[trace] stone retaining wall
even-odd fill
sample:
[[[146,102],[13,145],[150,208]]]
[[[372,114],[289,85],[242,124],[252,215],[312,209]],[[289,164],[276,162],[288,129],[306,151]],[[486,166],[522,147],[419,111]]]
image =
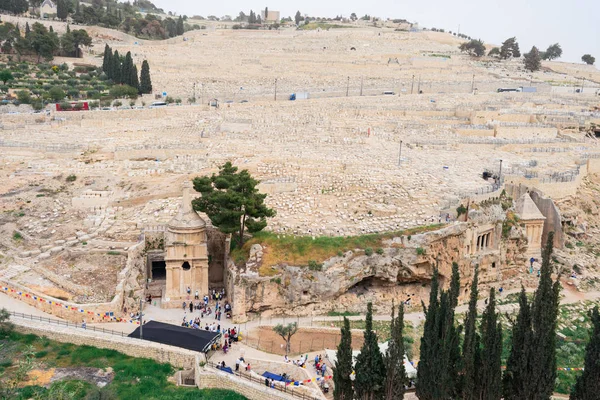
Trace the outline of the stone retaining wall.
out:
[[[196,377],[196,382],[199,389],[214,388],[232,390],[244,396],[250,400],[279,400],[283,399],[288,400],[298,399],[298,397],[294,397],[290,394],[283,393],[275,389],[267,388],[265,385],[249,381],[224,372],[216,371],[211,371],[199,368]]]
[[[116,287],[114,296],[111,302],[103,303],[77,304],[52,297],[41,293],[28,287],[0,278],[0,291],[10,296],[26,303],[45,312],[72,322],[81,322],[83,318],[88,322],[115,322],[115,318],[120,318],[122,314],[122,309],[125,304],[130,291],[136,291],[140,288],[132,286],[133,282],[137,285],[137,277],[140,272],[138,263],[140,259],[143,248],[143,242],[129,248],[127,262],[125,267],[119,274],[119,282]]]
[[[33,321],[12,317],[11,321],[15,326],[15,330],[24,334],[34,334],[38,336],[43,336],[62,343],[71,343],[77,345],[86,345],[100,348],[116,350],[132,357],[142,357],[149,358],[162,363],[168,363],[178,368],[194,368],[196,362],[197,352],[137,339],[105,334],[93,331],[52,325],[48,325],[38,321]]]

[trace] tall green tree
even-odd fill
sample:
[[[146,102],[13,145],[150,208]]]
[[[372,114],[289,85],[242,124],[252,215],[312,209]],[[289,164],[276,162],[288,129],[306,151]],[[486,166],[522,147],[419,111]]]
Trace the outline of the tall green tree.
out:
[[[532,303],[528,304],[524,288],[522,289],[519,301],[520,309],[513,327],[512,345],[504,378],[504,398],[508,400],[541,400],[550,399],[554,388],[556,377],[556,333],[560,288],[559,279],[552,283],[552,268],[551,261],[554,233],[550,231],[545,248],[542,254],[542,263],[538,288],[535,293]]]
[[[381,398],[384,390],[385,368],[383,357],[380,351],[376,334],[373,330],[372,325],[372,303],[367,303],[367,312],[365,320],[364,342],[360,352],[356,359],[355,370],[355,377],[354,386],[357,398],[361,400],[373,400]]]
[[[591,313],[591,320],[592,326],[590,338],[586,350],[584,369],[583,373],[578,377],[576,383],[572,389],[570,400],[591,400],[598,399],[600,392],[600,316],[599,307],[595,306]]]
[[[591,56],[590,54],[586,54],[581,57],[582,61],[589,65],[593,65],[595,62],[595,57]]]
[[[267,207],[264,203],[267,194],[260,194],[257,188],[259,181],[253,178],[247,170],[238,171],[229,161],[219,167],[219,175],[196,177],[193,181],[195,190],[203,195],[193,201],[194,209],[206,213],[215,227],[225,233],[237,233],[240,246],[243,245],[244,239],[243,234],[247,230],[252,233],[260,231],[266,227],[268,218],[275,216],[275,211]]]
[[[550,398],[553,392],[557,373],[556,348],[556,339],[557,321],[561,288],[559,280],[552,281],[552,269],[551,261],[553,249],[554,232],[550,232],[547,241],[542,257],[542,263],[539,284],[532,303],[532,328],[534,333],[533,340],[532,368],[535,379],[531,383],[535,389],[537,398]]]
[[[112,64],[111,58],[112,54],[112,49],[107,45],[109,44],[105,44],[105,46],[103,58],[102,71],[107,74],[108,74],[109,68]]]
[[[140,90],[139,85],[137,65],[133,65],[131,71],[131,76],[130,78],[131,82],[131,86],[138,90],[138,94]]]
[[[384,388],[384,400],[402,400],[404,397],[404,388],[407,381],[406,372],[404,364],[404,356],[405,352],[404,347],[403,331],[404,327],[404,311],[402,303],[398,309],[398,316],[394,317],[395,309],[392,304],[391,324],[390,329],[391,337],[384,357],[384,361],[386,374]]]
[[[299,10],[298,10],[295,15],[295,21],[296,25],[299,25],[300,23],[303,19],[303,18]]]
[[[121,69],[121,83],[124,84],[134,87],[131,83],[131,79],[133,67],[133,63],[132,56],[130,51],[128,51],[122,64]]]
[[[150,74],[149,64],[145,59],[142,64],[140,76],[140,80],[139,89],[142,94],[148,94],[152,93],[152,84]]]
[[[541,68],[541,56],[536,46],[533,46],[529,53],[525,54],[524,59],[524,65],[526,69],[532,72],[537,71]]]
[[[528,380],[530,377],[530,366],[531,358],[529,354],[533,340],[533,333],[531,329],[531,308],[528,301],[524,287],[523,286],[519,296],[519,311],[516,320],[513,324],[512,329],[512,338],[511,347],[503,379],[503,387],[504,399],[511,400],[529,399],[532,393],[528,385]]]
[[[69,1],[67,0],[57,0],[56,4],[57,10],[57,16],[60,20],[64,21],[67,19],[69,12]]]
[[[112,59],[111,78],[114,83],[118,84],[122,83],[121,68],[121,59],[117,49],[115,51],[112,58]]]
[[[14,77],[10,71],[10,70],[5,69],[0,71],[0,81],[2,81],[4,86],[5,85],[6,85],[8,81],[13,80],[14,80]]]
[[[54,34],[50,34],[47,28],[40,23],[36,22],[32,26],[31,32],[28,38],[31,48],[37,56],[37,61],[39,64],[41,56],[46,60],[52,60],[54,53],[59,47],[59,42],[58,37]]]
[[[500,58],[505,59],[512,58],[510,57],[519,58],[521,55],[519,45],[515,37],[511,37],[504,41],[500,49]]]
[[[448,291],[439,291],[439,273],[435,267],[432,280],[429,306],[427,307],[423,304],[425,315],[424,333],[421,341],[421,356],[417,376],[417,397],[422,400],[443,400],[457,398],[459,385],[458,374],[460,366],[460,353],[459,340],[460,330],[454,326],[454,312],[458,294],[457,285],[458,265],[453,265],[453,277]]]
[[[460,50],[467,53],[472,56],[476,57],[480,57],[485,55],[486,48],[482,40],[477,40],[473,39],[469,41],[462,43],[459,47]]]
[[[183,35],[185,30],[184,29],[184,23],[183,18],[184,17],[180,16],[177,22],[176,27],[176,31],[177,35]]]
[[[352,337],[349,320],[344,316],[344,324],[341,330],[341,338],[337,348],[335,367],[333,367],[333,374],[334,388],[333,395],[335,400],[353,400],[354,396],[354,391],[352,381],[350,377],[353,370],[352,343]]]
[[[555,43],[555,44],[550,45],[544,53],[542,58],[545,60],[551,60],[559,58],[562,56],[562,49],[559,43]]]
[[[462,398],[466,400],[474,400],[479,398],[476,396],[477,378],[480,357],[479,338],[476,327],[477,315],[478,285],[478,280],[479,266],[477,265],[475,269],[472,283],[468,311],[465,319],[464,328],[464,337],[462,350],[463,370],[462,375],[463,379],[462,386]]]
[[[502,326],[498,319],[498,315],[496,311],[495,289],[491,288],[488,305],[483,314],[481,329],[481,335],[482,349],[477,361],[479,365],[477,371],[477,388],[476,399],[485,400],[500,400],[502,397],[502,374],[501,367],[502,345]]]

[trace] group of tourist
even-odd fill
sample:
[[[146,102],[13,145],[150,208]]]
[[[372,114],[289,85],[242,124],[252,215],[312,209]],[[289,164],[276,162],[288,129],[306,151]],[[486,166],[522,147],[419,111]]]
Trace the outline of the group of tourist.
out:
[[[321,373],[324,378],[327,370],[327,367],[320,354],[316,356],[315,357],[315,363],[314,363],[317,374]]]

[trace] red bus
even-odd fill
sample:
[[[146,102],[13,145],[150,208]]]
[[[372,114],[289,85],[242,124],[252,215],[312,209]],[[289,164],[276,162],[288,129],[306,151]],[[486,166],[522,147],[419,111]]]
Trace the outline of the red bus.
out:
[[[61,107],[61,103],[56,103],[56,111],[89,111],[89,104],[86,100],[81,102],[72,102],[62,103],[62,105],[67,104],[71,105],[70,106],[69,108],[63,108]]]

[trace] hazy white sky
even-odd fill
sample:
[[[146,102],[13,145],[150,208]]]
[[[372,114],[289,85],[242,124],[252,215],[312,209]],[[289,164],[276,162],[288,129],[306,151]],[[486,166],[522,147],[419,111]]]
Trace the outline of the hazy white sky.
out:
[[[153,0],[158,7],[181,14],[196,15],[237,16],[240,10],[248,14],[250,9],[258,11],[268,6],[271,10],[279,10],[282,16],[294,16],[296,11],[313,16],[334,17],[338,15],[348,16],[353,12],[360,16],[367,14],[384,18],[403,18],[427,28],[436,27],[457,32],[460,23],[460,32],[490,43],[500,44],[506,37],[517,36],[522,52],[527,52],[534,45],[543,50],[552,43],[560,43],[563,49],[563,61],[580,62],[581,55],[589,53],[596,57],[600,66],[600,0],[427,0],[423,1],[385,0],[360,1],[352,0],[306,0],[300,1],[278,0],[244,1],[240,0],[216,1],[170,0]]]

